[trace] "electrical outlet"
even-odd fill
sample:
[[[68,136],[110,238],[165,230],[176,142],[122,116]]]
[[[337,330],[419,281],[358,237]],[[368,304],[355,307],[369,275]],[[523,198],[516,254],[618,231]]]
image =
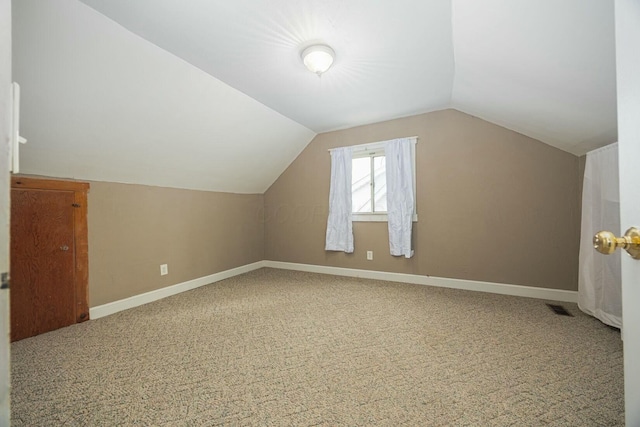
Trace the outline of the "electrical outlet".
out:
[[[160,265],[160,274],[163,275],[167,275],[168,273],[168,266],[167,264],[164,264]]]
[[[373,260],[373,251],[367,251],[367,260]]]

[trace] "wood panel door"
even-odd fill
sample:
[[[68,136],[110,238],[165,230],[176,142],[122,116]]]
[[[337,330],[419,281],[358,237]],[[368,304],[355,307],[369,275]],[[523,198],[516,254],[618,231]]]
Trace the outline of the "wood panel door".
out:
[[[15,341],[74,324],[88,319],[86,295],[86,265],[80,265],[86,258],[86,191],[74,187],[79,183],[19,178],[13,180],[11,195],[11,290],[10,294],[11,314],[11,340]],[[77,203],[83,199],[85,206]],[[84,214],[84,222],[80,217]]]

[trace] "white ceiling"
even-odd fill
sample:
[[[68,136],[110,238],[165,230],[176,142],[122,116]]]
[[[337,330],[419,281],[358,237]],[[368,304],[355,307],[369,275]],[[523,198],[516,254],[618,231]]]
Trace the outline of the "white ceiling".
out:
[[[309,128],[321,132],[448,107],[453,79],[453,59],[451,25],[451,6],[448,0],[413,1],[327,0],[260,0],[213,1],[209,0],[82,0],[87,4],[139,35]],[[301,62],[300,52],[315,41],[328,44],[336,51],[336,60],[331,71],[320,78],[308,71]]]
[[[456,69],[451,102],[453,107],[501,125],[578,155],[617,140],[614,20],[613,1],[603,0],[453,0],[453,33]]]
[[[14,78],[23,85],[23,132],[30,141],[24,148],[26,171],[61,176],[70,171],[79,178],[243,192],[263,192],[317,133],[446,108],[455,108],[507,127],[577,155],[616,140],[616,112],[613,2],[606,0],[376,0],[82,0],[85,5],[75,0],[14,0]],[[316,42],[328,43],[336,52],[335,64],[321,79],[303,68],[299,51]]]
[[[21,0],[13,3],[13,77],[21,86],[21,134],[29,140],[21,149],[21,172],[48,176],[243,193],[263,193],[310,141],[315,136],[314,132],[234,89],[208,74],[126,30],[77,0]]]
[[[82,0],[137,34],[318,133],[433,110],[452,107],[492,121],[578,155],[600,145],[616,141],[615,59],[613,2],[608,0],[398,0],[394,1],[348,0],[245,0],[223,1],[197,0]],[[328,43],[336,52],[336,65],[320,79],[305,70],[299,58],[300,51],[313,42]]]

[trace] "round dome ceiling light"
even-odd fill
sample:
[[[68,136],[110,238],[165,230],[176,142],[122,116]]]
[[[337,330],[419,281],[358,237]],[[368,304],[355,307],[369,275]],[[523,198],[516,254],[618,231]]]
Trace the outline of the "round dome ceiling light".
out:
[[[335,58],[335,53],[332,48],[326,45],[312,45],[303,50],[301,54],[302,59],[305,65],[311,72],[315,73],[319,76],[330,68]]]

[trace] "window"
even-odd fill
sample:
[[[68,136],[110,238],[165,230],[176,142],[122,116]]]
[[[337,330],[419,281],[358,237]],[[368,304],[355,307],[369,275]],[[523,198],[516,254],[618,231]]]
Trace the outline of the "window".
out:
[[[360,145],[354,148],[352,162],[352,205],[353,221],[387,221],[387,197],[386,174],[386,163],[384,142]],[[415,142],[412,151],[414,178],[413,182],[414,198],[415,200]],[[417,216],[415,212],[413,221],[417,221]]]
[[[411,244],[412,236],[412,222],[417,222],[416,205],[416,164],[415,145],[418,137],[409,137],[369,144],[331,149],[331,177],[329,193],[329,207],[325,245],[325,250],[353,253],[354,245],[352,221],[381,221],[388,222],[390,255],[410,258],[415,254]]]
[[[360,157],[352,159],[352,213],[383,213],[387,211],[386,200],[386,165],[384,153],[376,155],[371,155],[364,157]]]

